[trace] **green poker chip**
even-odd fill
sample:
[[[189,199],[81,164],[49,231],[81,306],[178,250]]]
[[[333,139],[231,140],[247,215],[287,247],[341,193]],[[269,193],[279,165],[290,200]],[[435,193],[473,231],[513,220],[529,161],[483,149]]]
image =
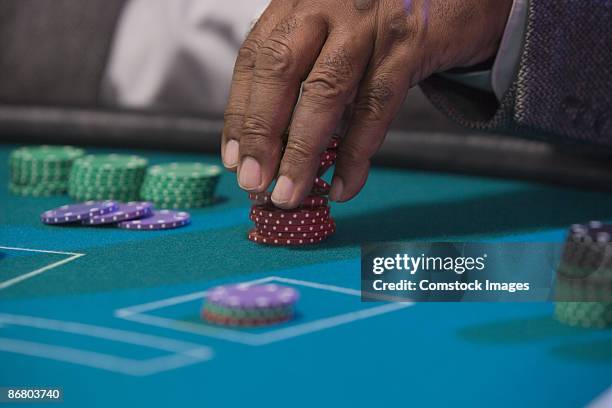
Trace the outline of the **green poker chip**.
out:
[[[612,327],[612,302],[557,302],[555,305],[555,318],[560,322],[574,327],[591,328],[605,328]]]
[[[105,154],[103,155],[88,155],[81,158],[76,161],[75,164],[79,169],[90,169],[93,171],[109,171],[107,172],[126,170],[126,171],[142,169],[143,170],[147,167],[148,161],[142,157],[134,155],[112,154]]]
[[[16,150],[11,153],[10,160],[20,161],[26,163],[42,164],[47,163],[63,163],[68,164],[81,157],[84,155],[84,150],[70,146],[56,146],[42,145],[44,146],[28,147],[23,147]]]
[[[208,179],[212,177],[219,177],[222,171],[220,167],[215,165],[208,165],[201,163],[171,163],[167,164],[152,166],[146,174],[158,180],[194,180]]]
[[[16,184],[11,182],[9,185],[9,191],[14,194],[22,196],[43,197],[59,195],[65,194],[67,190],[67,186],[65,184],[41,185],[37,186]]]
[[[267,319],[286,318],[294,315],[294,307],[292,306],[272,308],[258,308],[252,309],[230,308],[225,307],[209,302],[204,305],[204,310],[210,313],[229,318],[242,319]]]
[[[116,154],[99,154],[85,156],[75,161],[70,173],[68,194],[76,201],[91,200],[101,200],[110,199],[122,201],[134,201],[140,198],[140,190],[148,164],[147,159],[136,155]]]
[[[68,182],[74,162],[85,155],[83,150],[72,146],[50,146],[44,145],[22,147],[11,152],[9,159],[10,178],[9,176],[9,190],[14,194],[24,196],[49,196],[66,194]]]
[[[177,209],[195,208],[207,206],[215,202],[215,191],[221,175],[221,170],[220,166],[196,163],[174,163],[152,166],[147,172],[140,193],[142,199],[153,202],[157,206],[162,208]]]

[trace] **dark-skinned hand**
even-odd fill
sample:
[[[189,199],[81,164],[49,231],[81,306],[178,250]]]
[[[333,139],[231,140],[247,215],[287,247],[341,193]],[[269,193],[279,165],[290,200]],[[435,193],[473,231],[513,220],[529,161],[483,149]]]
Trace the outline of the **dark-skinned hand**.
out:
[[[409,89],[434,73],[477,64],[494,56],[499,45],[513,0],[273,0],[251,31],[240,50],[235,66],[222,139],[222,156],[225,167],[237,173],[239,185],[246,191],[264,192],[278,175],[272,198],[276,206],[294,209],[311,190],[321,155],[348,106],[352,107],[347,130],[340,145],[330,196],[335,201],[348,201],[361,190],[367,178],[371,158],[380,146]],[[289,132],[284,153],[282,148],[287,127]]]

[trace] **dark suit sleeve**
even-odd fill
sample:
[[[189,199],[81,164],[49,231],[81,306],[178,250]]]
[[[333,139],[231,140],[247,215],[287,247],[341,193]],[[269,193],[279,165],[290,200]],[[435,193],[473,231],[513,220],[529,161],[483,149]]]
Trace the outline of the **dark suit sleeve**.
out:
[[[476,90],[435,75],[424,81],[421,85],[424,91],[436,106],[460,124],[478,130],[510,134],[554,142],[612,149],[612,0],[530,0],[527,27],[519,69],[512,85],[500,102],[490,93]]]

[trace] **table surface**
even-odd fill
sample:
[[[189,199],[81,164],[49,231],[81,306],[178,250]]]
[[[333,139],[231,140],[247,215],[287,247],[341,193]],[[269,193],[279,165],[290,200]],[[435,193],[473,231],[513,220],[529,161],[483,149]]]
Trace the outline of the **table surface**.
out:
[[[580,330],[561,325],[552,319],[552,304],[464,303],[361,303],[359,296],[360,244],[366,242],[412,240],[513,241],[528,242],[561,241],[568,224],[594,219],[612,220],[612,194],[566,189],[524,182],[378,168],[374,168],[362,195],[349,203],[333,205],[338,233],[322,245],[299,249],[262,247],[247,241],[249,201],[230,173],[223,176],[219,186],[219,204],[191,211],[193,224],[183,229],[155,232],[128,231],[111,228],[52,227],[41,224],[38,217],[42,211],[70,202],[67,197],[23,198],[7,193],[8,165],[0,167],[0,282],[0,386],[63,386],[65,406],[108,406],[119,403],[152,406],[205,406],[268,405],[311,406],[317,403],[344,406],[418,406],[573,407],[584,406],[608,389],[612,381],[612,330]],[[291,324],[261,329],[225,329],[207,325],[197,317],[207,289],[218,284],[251,281],[276,281],[300,289],[299,316]],[[197,160],[217,164],[217,157],[138,150],[153,163]],[[0,146],[0,163],[6,163],[12,146]]]

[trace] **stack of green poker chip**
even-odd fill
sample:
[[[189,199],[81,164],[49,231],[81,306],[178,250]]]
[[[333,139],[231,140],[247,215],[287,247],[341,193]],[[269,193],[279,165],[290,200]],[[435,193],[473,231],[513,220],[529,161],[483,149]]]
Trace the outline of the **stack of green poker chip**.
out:
[[[221,175],[221,167],[199,163],[171,163],[149,167],[140,194],[142,199],[152,202],[157,208],[183,209],[203,207],[215,203],[215,190]]]
[[[229,308],[213,303],[207,302],[204,307],[205,311],[215,314],[215,315],[233,319],[271,319],[275,320],[285,319],[294,315],[294,309],[293,305],[287,306],[264,308],[245,309],[241,308]]]
[[[558,321],[575,327],[592,328],[603,328],[612,327],[612,226],[596,221],[592,221],[587,224],[572,226],[567,238],[557,276],[555,290],[555,317]]]
[[[11,153],[9,161],[10,169],[10,175],[9,190],[15,194],[25,196],[49,196],[65,194],[68,188],[69,175],[74,161],[84,155],[84,150],[69,146],[44,146],[23,147],[15,150]]]
[[[119,154],[101,154],[99,155],[89,155],[76,160],[71,170],[68,187],[68,193],[75,201],[101,200],[134,201],[139,200],[139,193],[149,161],[139,156]]]

